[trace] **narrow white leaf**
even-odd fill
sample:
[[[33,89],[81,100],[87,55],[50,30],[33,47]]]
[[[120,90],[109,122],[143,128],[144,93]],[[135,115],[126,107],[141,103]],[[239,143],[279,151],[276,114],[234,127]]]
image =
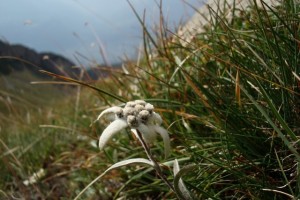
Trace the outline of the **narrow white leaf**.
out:
[[[177,159],[175,159],[173,165],[173,170],[174,176],[176,176],[180,169],[180,167]]]
[[[154,165],[152,161],[142,158],[133,158],[135,159],[130,159],[122,161],[119,162],[114,164],[103,172],[103,173],[96,178],[90,183],[76,196],[74,200],[76,200],[90,187],[102,177],[107,173],[112,170],[120,167],[132,164],[143,164],[148,165],[153,167]]]
[[[174,181],[174,188],[176,192],[180,196],[184,199],[188,200],[192,200],[193,198],[191,194],[186,187],[181,177],[186,173],[189,172],[195,168],[195,165],[193,165],[185,166],[181,171],[180,168],[179,164],[176,158],[173,165]]]
[[[121,119],[116,119],[118,120],[113,121],[102,133],[99,140],[99,146],[100,150],[102,150],[108,141],[116,134],[127,127],[128,125],[126,121]]]

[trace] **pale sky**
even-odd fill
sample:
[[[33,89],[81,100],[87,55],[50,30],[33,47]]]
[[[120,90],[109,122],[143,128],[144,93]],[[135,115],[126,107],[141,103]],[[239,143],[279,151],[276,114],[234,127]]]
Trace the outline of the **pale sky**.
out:
[[[118,62],[126,54],[130,57],[135,58],[137,49],[141,41],[142,30],[138,21],[126,0],[23,0],[0,0],[0,6],[1,10],[0,15],[0,39],[8,42],[12,44],[22,44],[39,52],[53,52],[63,55],[76,62],[76,58],[87,65],[87,61],[76,52],[102,64],[103,60],[99,53],[98,44],[102,44],[111,63]],[[167,20],[171,30],[182,21],[184,21],[193,15],[194,11],[181,0],[162,0],[164,14]],[[153,25],[158,22],[159,16],[159,10],[157,4],[158,0],[129,0],[141,16],[145,8],[146,11],[146,19],[148,26]],[[198,7],[202,4],[203,0],[185,0]]]

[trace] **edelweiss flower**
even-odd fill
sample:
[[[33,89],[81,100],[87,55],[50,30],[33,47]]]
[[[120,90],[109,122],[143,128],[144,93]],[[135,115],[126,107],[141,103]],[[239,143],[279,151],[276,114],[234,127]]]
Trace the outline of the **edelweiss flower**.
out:
[[[156,135],[159,134],[163,139],[165,151],[166,158],[170,152],[170,139],[167,130],[161,127],[162,122],[162,118],[159,114],[154,112],[154,107],[153,105],[142,100],[133,101],[127,102],[124,108],[114,106],[105,110],[101,112],[96,121],[102,117],[107,116],[110,121],[112,121],[109,125],[103,132],[100,137],[99,142],[99,148],[103,149],[106,144],[114,135],[127,128],[128,126],[131,130],[137,137],[137,130],[141,133],[143,138],[148,144],[152,142],[156,139]]]

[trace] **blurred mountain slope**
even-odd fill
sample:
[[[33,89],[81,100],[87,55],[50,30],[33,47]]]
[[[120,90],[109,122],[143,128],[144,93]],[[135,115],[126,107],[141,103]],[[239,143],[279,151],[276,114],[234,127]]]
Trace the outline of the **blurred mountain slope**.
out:
[[[77,76],[79,74],[80,70],[74,67],[75,65],[73,62],[62,56],[52,53],[39,53],[29,48],[22,45],[16,44],[11,44],[1,41],[0,42],[0,74],[8,75],[14,71],[21,71],[27,69],[35,74],[42,76],[39,72],[41,69],[52,72],[57,74],[66,75],[73,77]]]

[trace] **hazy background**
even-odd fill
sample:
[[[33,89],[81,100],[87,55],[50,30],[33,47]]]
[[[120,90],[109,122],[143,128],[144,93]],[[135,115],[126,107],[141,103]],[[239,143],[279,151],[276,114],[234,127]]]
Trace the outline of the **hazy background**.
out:
[[[131,58],[135,57],[137,53],[137,49],[141,42],[142,30],[138,21],[126,0],[110,0],[108,1],[100,0],[0,0],[0,6],[1,10],[0,15],[0,39],[13,44],[17,43],[22,44],[39,52],[52,52],[60,54],[76,62],[76,58],[86,65],[90,62],[82,57],[86,57],[99,63],[104,63],[99,53],[98,44],[102,44],[111,63],[117,63],[125,54]],[[170,29],[173,30],[178,24],[187,20],[195,11],[181,0],[163,0],[163,12],[168,22]],[[147,24],[152,26],[159,21],[159,10],[158,5],[159,1],[149,0],[131,0],[131,2],[141,16],[146,9],[146,18]],[[187,0],[189,3],[199,7],[204,0]]]

